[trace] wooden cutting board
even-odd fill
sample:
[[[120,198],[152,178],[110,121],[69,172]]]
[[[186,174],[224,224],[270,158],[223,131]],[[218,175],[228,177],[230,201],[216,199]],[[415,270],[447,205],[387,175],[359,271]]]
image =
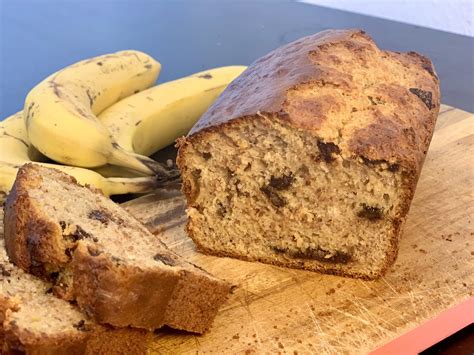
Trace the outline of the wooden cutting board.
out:
[[[150,347],[151,353],[161,354],[184,353],[311,353],[318,354],[347,352],[358,353],[371,351],[438,315],[443,311],[464,301],[474,294],[474,115],[448,106],[442,106],[436,129],[409,214],[396,263],[384,277],[377,281],[364,281],[272,266],[204,255],[196,252],[194,245],[184,232],[185,214],[183,197],[178,193],[163,192],[142,197],[125,203],[126,208],[162,238],[170,248],[219,277],[229,280],[238,286],[220,310],[210,331],[201,336],[170,330],[157,331]]]

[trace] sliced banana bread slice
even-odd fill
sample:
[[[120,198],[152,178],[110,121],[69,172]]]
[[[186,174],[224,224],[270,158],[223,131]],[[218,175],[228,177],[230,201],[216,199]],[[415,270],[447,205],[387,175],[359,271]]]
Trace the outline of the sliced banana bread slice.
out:
[[[116,329],[99,325],[87,317],[71,304],[52,295],[52,285],[32,275],[28,274],[10,262],[5,251],[3,236],[1,236],[0,243],[0,353],[5,354],[138,354],[146,354],[147,332],[143,330],[133,329]],[[3,209],[0,213],[3,216]]]
[[[16,265],[53,283],[53,290],[58,296],[68,300],[75,300],[83,311],[97,321],[119,327],[131,326],[140,328],[155,329],[164,325],[193,332],[201,333],[208,329],[230,290],[230,284],[216,278],[194,265],[187,262],[171,251],[139,222],[119,206],[93,189],[79,185],[74,178],[56,170],[28,164],[21,168],[5,206],[5,236],[7,253]]]
[[[439,82],[430,60],[414,52],[400,53],[381,50],[367,34],[359,30],[328,30],[299,40],[279,48],[259,59],[231,83],[193,128],[188,136],[180,140],[178,163],[188,204],[188,233],[200,249],[210,253],[341,275],[372,279],[381,276],[395,260],[402,229],[433,132],[440,104]]]

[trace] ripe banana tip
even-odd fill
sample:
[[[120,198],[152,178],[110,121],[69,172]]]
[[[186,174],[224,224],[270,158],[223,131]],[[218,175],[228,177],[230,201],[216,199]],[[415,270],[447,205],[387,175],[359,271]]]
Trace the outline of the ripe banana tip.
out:
[[[179,171],[167,162],[165,165],[147,157],[143,157],[137,156],[137,160],[157,175],[157,177],[168,180],[171,180],[179,176]]]
[[[179,170],[176,167],[171,159],[167,159],[166,163],[161,163],[147,157],[143,159],[138,158],[142,163],[155,173],[156,181],[159,187],[170,186],[182,183],[181,182]]]

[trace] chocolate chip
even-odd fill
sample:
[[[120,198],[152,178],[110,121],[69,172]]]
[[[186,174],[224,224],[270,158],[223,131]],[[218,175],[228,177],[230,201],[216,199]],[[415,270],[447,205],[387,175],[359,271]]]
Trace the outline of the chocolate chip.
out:
[[[387,170],[391,172],[396,172],[398,171],[400,167],[399,164],[394,163],[392,164],[385,160],[373,160],[363,157],[361,157],[362,160],[365,165],[369,166],[373,166],[385,164],[387,165]]]
[[[304,250],[290,250],[276,246],[270,248],[277,253],[282,254],[287,254],[290,258],[307,259],[316,260],[325,263],[334,263],[345,264],[349,263],[352,259],[352,255],[349,253],[341,251],[335,251],[331,252],[320,247],[314,248],[308,248]]]
[[[358,211],[357,216],[361,218],[365,218],[371,221],[375,221],[379,220],[383,218],[383,209],[378,207],[368,205],[364,203],[360,205],[363,207]]]
[[[270,246],[270,249],[276,253],[279,254],[283,254],[288,252],[288,249],[283,248],[278,246]]]
[[[283,207],[287,204],[287,200],[276,192],[275,189],[269,186],[264,186],[259,189],[267,196],[267,197],[274,206],[280,208],[278,207]]]
[[[101,210],[93,210],[89,212],[88,217],[88,218],[99,221],[100,222],[103,224],[107,225],[110,219],[110,215],[105,211]]]
[[[292,184],[294,180],[292,173],[285,175],[279,177],[271,176],[269,184],[265,186],[261,187],[261,191],[268,197],[274,206],[279,207],[284,207],[287,203],[286,199],[278,194],[277,191],[282,191],[288,189]]]
[[[324,161],[328,163],[334,161],[336,157],[333,157],[333,154],[339,154],[340,152],[340,148],[335,144],[331,142],[326,143],[320,140],[318,140],[317,145],[320,153]]]
[[[269,186],[279,191],[288,189],[292,184],[294,180],[292,173],[290,173],[290,174],[279,177],[271,176]]]
[[[371,96],[367,96],[367,97],[371,103],[371,105],[375,105],[384,104],[385,102],[384,100],[379,97],[375,97],[375,98]]]
[[[64,231],[67,225],[65,221],[59,221],[60,226],[62,230],[63,231]]]
[[[219,201],[217,204],[218,207],[217,208],[216,212],[219,217],[224,218],[227,212],[227,210],[223,204],[223,203]]]
[[[9,272],[2,263],[1,265],[0,263],[0,272],[2,276],[7,277],[11,276],[10,270]]]
[[[388,164],[388,170],[391,172],[396,172],[398,171],[400,166],[398,165],[400,164]]]
[[[154,255],[153,259],[156,261],[160,261],[166,265],[170,266],[174,266],[177,264],[175,259],[171,256],[171,255],[158,253]]]
[[[202,155],[205,160],[209,160],[212,156],[212,154],[208,152],[204,152],[203,154],[202,152]]]
[[[56,283],[59,277],[59,272],[53,272],[49,274],[49,277],[52,283]]]
[[[196,169],[192,171],[192,175],[195,179],[199,179],[201,176],[201,171],[200,169]]]
[[[86,331],[88,330],[85,324],[85,321],[83,320],[81,320],[77,323],[73,324],[73,327],[80,331]]]
[[[351,254],[341,251],[337,251],[331,252],[322,248],[319,247],[315,248],[308,248],[304,250],[300,250],[291,252],[291,256],[295,258],[307,259],[311,259],[319,261],[325,263],[333,263],[346,264],[350,262],[352,258]]]
[[[45,292],[46,294],[50,294],[53,293],[53,288],[49,287],[51,288],[48,288]]]
[[[432,93],[428,91],[425,91],[421,89],[417,88],[410,88],[409,91],[421,99],[422,101],[427,107],[430,110],[435,107],[432,101]]]
[[[74,232],[71,236],[74,241],[82,240],[82,239],[91,237],[91,235],[78,225],[76,225],[76,228]]]
[[[123,263],[123,259],[119,258],[121,257],[112,256],[111,259],[112,261],[118,265],[121,265],[119,264]]]

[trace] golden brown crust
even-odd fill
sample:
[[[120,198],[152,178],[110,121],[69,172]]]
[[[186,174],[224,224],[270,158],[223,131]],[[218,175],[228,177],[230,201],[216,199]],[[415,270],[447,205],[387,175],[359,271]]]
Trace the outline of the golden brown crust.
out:
[[[170,299],[165,315],[165,323],[172,328],[186,330],[182,325],[185,324],[195,332],[200,333],[204,333],[209,327],[223,301],[227,296],[231,289],[229,284],[223,287],[220,281],[216,279],[210,280],[202,273],[193,273],[187,270],[181,270],[178,282]],[[203,293],[199,291],[204,287],[208,287],[214,291],[211,293]],[[182,308],[188,310],[187,312],[176,312],[175,310]],[[207,311],[202,311],[203,306]],[[197,314],[201,315],[198,317],[194,316]]]
[[[79,246],[75,251],[73,258],[74,287],[74,297],[85,313],[93,317],[99,322],[107,323],[120,327],[133,326],[152,330],[167,325],[174,328],[199,333],[203,333],[209,328],[219,309],[230,291],[230,285],[222,281],[186,270],[158,269],[144,269],[128,266],[120,266],[99,255],[91,254],[84,246]]]
[[[152,268],[144,268],[114,261],[106,250],[93,250],[86,242],[79,240],[75,249],[66,258],[60,226],[41,211],[39,206],[28,196],[29,189],[37,188],[42,181],[33,178],[30,169],[41,169],[28,163],[20,169],[5,208],[5,233],[6,249],[12,261],[23,269],[47,280],[51,279],[51,266],[57,271],[63,265],[72,271],[73,279],[72,289],[65,292],[55,292],[59,297],[71,300],[76,300],[80,308],[89,316],[101,323],[106,323],[118,327],[130,326],[152,330],[167,324],[172,327],[198,333],[202,333],[209,328],[219,308],[225,301],[230,289],[230,284],[198,270],[191,264],[186,264],[188,269],[185,273],[180,267],[157,266]],[[76,183],[74,179],[58,172],[69,183]],[[180,297],[184,302],[175,302]]]
[[[279,48],[259,59],[230,84],[217,100],[192,129],[187,139],[199,139],[200,133],[242,117],[254,117],[261,113],[287,122],[292,126],[310,131],[320,138],[340,141],[343,152],[347,155],[362,156],[369,160],[395,162],[411,170],[419,170],[431,139],[440,103],[439,83],[432,64],[429,59],[414,52],[398,53],[380,50],[369,36],[361,30],[328,30],[301,39]],[[302,94],[308,87],[317,88],[318,94],[306,97]],[[345,115],[349,118],[346,123],[331,118]],[[338,130],[338,136],[333,137],[333,129]]]
[[[402,174],[401,198],[403,202],[393,223],[393,229],[388,237],[392,247],[378,276],[382,275],[396,259],[401,230],[410,206],[421,169],[434,129],[440,105],[440,95],[439,82],[430,59],[414,52],[400,53],[380,50],[369,36],[362,30],[328,30],[296,41],[275,50],[250,65],[246,71],[233,81],[193,128],[188,136],[178,141],[179,150],[177,162],[183,177],[183,192],[187,197],[188,206],[192,207],[196,189],[187,170],[185,155],[188,147],[199,141],[205,141],[210,133],[229,125],[237,127],[244,120],[258,120],[261,116],[279,121],[290,127],[304,130],[312,134],[319,140],[336,144],[344,158],[357,160],[374,167],[381,166],[385,169]],[[285,266],[308,268],[297,261],[278,263]],[[195,242],[200,243],[193,236],[193,229],[188,218],[187,232]],[[337,270],[330,270],[325,267],[324,272],[340,274]],[[225,254],[232,257],[249,258],[245,256]],[[346,276],[367,277],[363,275],[350,275]],[[201,250],[205,250],[205,246],[200,245]]]
[[[127,266],[122,266],[115,264],[103,254],[91,254],[86,246],[79,245],[74,254],[73,264],[74,280],[74,297],[85,313],[94,318],[99,322],[106,322],[121,327],[131,326],[131,319],[139,319],[140,327],[151,329],[159,328],[165,324],[164,314],[169,301],[178,281],[177,275],[171,270],[159,270],[155,269],[145,270]]]
[[[37,276],[45,276],[44,263],[47,260],[53,260],[62,263],[67,261],[66,255],[62,252],[59,244],[61,235],[60,228],[49,220],[45,218],[28,196],[28,190],[35,188],[41,183],[41,179],[33,178],[28,174],[26,169],[20,169],[16,177],[17,184],[14,184],[5,204],[4,227],[4,231],[5,247],[12,263],[23,269]],[[23,167],[32,167],[32,164],[27,164]]]
[[[306,114],[302,118],[298,115],[289,115],[284,109],[284,104],[287,98],[287,91],[309,82],[326,80],[347,86],[347,76],[342,74],[335,76],[332,72],[325,70],[313,62],[310,55],[312,50],[317,50],[318,46],[322,46],[348,39],[348,31],[325,31],[314,35],[300,39],[277,49],[258,59],[252,64],[236,79],[230,84],[217,100],[192,129],[190,135],[210,126],[215,126],[239,117],[254,115],[258,112],[273,113],[281,113],[281,117],[304,127],[310,128],[319,124],[319,117],[313,116],[312,122],[306,121]],[[312,101],[307,104],[316,107],[315,112],[325,110],[320,107],[326,107],[325,103]],[[311,107],[306,107],[304,111],[311,111]]]
[[[104,327],[102,332],[96,332],[91,335],[88,340],[86,349],[86,353],[91,355],[96,354],[113,355],[117,354],[126,355],[141,355],[147,353],[147,344],[152,337],[152,333],[143,330],[126,328],[120,329],[108,328]]]

